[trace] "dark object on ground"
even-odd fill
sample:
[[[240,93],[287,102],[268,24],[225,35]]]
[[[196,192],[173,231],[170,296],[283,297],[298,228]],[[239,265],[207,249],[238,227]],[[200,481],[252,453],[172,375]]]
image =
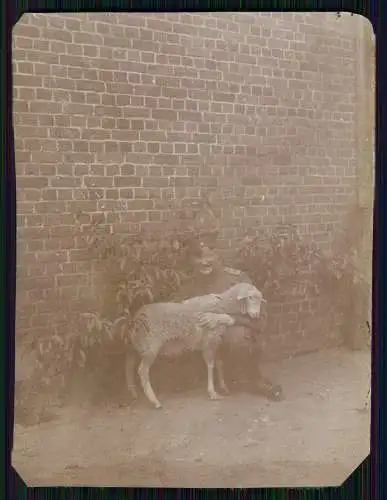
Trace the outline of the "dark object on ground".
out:
[[[259,324],[255,321],[243,315],[231,315],[235,321],[235,325],[241,331],[227,337],[220,346],[218,353],[218,357],[222,360],[222,364],[226,375],[225,386],[230,387],[230,380],[232,381],[233,391],[248,387],[254,392],[256,392],[273,401],[280,401],[284,398],[282,389],[280,385],[274,383],[265,376],[260,368],[261,362],[261,351],[259,343],[259,337],[262,331]]]

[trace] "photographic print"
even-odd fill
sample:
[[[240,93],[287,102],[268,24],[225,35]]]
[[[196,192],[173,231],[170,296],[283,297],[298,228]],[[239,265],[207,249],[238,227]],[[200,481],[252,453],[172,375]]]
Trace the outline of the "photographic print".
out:
[[[375,41],[371,24],[358,14],[318,12],[173,13],[24,13],[13,31],[13,114],[15,138],[17,201],[17,260],[15,410],[13,466],[28,486],[267,487],[337,486],[343,483],[370,453],[372,231],[375,107]]]

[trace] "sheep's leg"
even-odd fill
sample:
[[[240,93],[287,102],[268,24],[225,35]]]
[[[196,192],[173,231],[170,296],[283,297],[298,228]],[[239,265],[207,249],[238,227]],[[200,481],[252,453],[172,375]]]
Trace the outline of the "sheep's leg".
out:
[[[150,368],[154,361],[156,356],[152,354],[153,355],[144,356],[141,360],[138,367],[138,373],[144,393],[150,403],[154,405],[157,409],[162,407],[161,403],[158,400],[153,390],[150,382],[149,375]]]
[[[215,358],[214,354],[212,350],[206,349],[203,354],[204,359],[207,367],[207,389],[210,400],[215,400],[222,399],[222,396],[218,394],[215,390],[214,385],[214,372],[215,362],[214,358]]]
[[[215,367],[219,384],[220,388],[227,394],[229,394],[229,390],[227,386],[224,377],[223,362],[218,356],[215,363]]]
[[[222,399],[222,396],[215,391],[214,384],[214,364],[216,364],[212,361],[208,362],[207,363],[207,369],[208,377],[207,388],[209,397],[211,400],[215,400]]]
[[[136,364],[137,359],[134,353],[127,353],[126,358],[125,366],[125,370],[126,384],[129,391],[134,399],[137,399],[138,393],[137,395],[136,383],[135,378]]]

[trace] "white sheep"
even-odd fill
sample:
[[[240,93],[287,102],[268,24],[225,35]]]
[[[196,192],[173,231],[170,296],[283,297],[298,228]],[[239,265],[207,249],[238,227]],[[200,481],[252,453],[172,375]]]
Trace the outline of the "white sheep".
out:
[[[211,294],[193,298],[180,302],[156,303],[143,306],[134,317],[130,330],[130,339],[133,347],[140,357],[140,362],[137,370],[143,390],[148,400],[157,408],[162,407],[152,388],[149,378],[149,372],[152,365],[158,355],[171,356],[176,356],[183,352],[188,350],[201,352],[207,367],[208,381],[207,388],[210,399],[220,399],[214,388],[214,369],[217,348],[226,332],[227,328],[235,324],[235,319],[231,316],[241,314],[246,315],[253,319],[259,319],[261,305],[264,300],[260,291],[250,283],[238,283],[221,294]],[[128,387],[135,395],[133,372],[133,356],[128,351],[126,365],[126,375]]]

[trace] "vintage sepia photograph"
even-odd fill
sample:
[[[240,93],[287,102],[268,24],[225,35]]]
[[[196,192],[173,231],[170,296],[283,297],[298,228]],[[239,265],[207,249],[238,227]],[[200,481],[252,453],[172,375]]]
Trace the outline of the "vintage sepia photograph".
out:
[[[372,233],[374,174],[375,88],[375,41],[371,23],[361,16],[337,12],[260,12],[102,13],[25,13],[13,30],[13,118],[15,137],[17,201],[17,261],[14,443],[11,463],[28,486],[218,487],[316,487],[341,485],[370,453]]]

